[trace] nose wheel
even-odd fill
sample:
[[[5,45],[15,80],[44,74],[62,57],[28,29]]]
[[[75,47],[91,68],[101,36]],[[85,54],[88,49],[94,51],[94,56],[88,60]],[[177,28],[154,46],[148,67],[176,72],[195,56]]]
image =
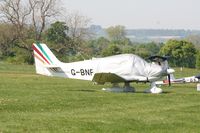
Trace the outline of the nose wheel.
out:
[[[147,93],[149,93],[158,94],[163,92],[162,89],[157,87],[155,83],[156,82],[152,82],[151,84],[151,88],[145,91]]]

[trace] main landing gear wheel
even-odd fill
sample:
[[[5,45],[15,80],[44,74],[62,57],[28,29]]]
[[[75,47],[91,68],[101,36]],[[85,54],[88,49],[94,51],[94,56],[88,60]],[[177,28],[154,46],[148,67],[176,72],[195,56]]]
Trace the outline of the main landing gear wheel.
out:
[[[130,86],[130,83],[129,82],[125,82],[123,87],[120,87],[118,83],[113,83],[112,86],[113,84],[112,88],[102,88],[103,91],[114,92],[128,92],[126,93],[131,92],[135,92],[135,88]]]

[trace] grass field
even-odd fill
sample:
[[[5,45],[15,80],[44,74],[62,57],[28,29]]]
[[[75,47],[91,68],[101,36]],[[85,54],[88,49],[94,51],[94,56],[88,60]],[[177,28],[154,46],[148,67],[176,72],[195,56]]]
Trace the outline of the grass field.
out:
[[[33,66],[12,65],[0,63],[0,133],[13,133],[17,132],[21,133],[32,132],[53,132],[60,133],[64,132],[85,133],[132,133],[136,132],[143,133],[169,133],[175,132],[186,133],[195,133],[200,132],[200,92],[196,92],[196,84],[188,84],[174,85],[170,87],[162,87],[166,93],[160,94],[148,94],[142,93],[144,89],[149,87],[149,84],[132,84],[136,87],[137,93],[110,93],[101,91],[101,88],[106,86],[93,85],[91,82],[75,80],[47,77],[36,75]],[[177,77],[194,75],[198,73],[198,70],[184,68],[182,73],[178,68],[176,74]]]

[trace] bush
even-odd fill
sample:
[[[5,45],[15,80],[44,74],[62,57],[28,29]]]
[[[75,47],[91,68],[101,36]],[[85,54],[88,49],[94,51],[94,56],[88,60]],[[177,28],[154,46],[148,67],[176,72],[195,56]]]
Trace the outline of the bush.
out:
[[[17,48],[13,51],[15,51],[15,56],[11,57],[8,57],[6,60],[6,62],[10,63],[19,64],[33,64],[34,60],[32,54],[32,53],[33,52],[29,51],[23,49]]]

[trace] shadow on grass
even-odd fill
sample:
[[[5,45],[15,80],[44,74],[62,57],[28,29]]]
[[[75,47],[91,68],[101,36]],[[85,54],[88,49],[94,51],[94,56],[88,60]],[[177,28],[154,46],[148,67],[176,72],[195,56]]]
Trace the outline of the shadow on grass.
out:
[[[170,91],[165,91],[161,93],[167,94],[174,93]]]
[[[142,91],[137,91],[135,92],[106,92],[109,93],[122,93],[135,94],[151,94],[153,93],[149,93]],[[81,89],[77,90],[66,90],[68,91],[81,92],[93,92],[93,93],[98,91],[96,90],[89,90],[85,89],[87,90]],[[167,91],[162,91],[164,92],[160,93],[161,95],[164,94],[169,94],[173,92]],[[105,92],[107,91],[103,91],[101,92]]]
[[[72,91],[85,92],[98,92],[95,90],[87,90],[82,89],[78,90],[69,90],[67,91]]]
[[[150,93],[142,91],[137,91],[132,93],[135,93],[138,94],[136,93],[141,94],[152,94],[154,93]],[[164,91],[161,93],[158,94],[169,94],[173,92],[168,91]]]

